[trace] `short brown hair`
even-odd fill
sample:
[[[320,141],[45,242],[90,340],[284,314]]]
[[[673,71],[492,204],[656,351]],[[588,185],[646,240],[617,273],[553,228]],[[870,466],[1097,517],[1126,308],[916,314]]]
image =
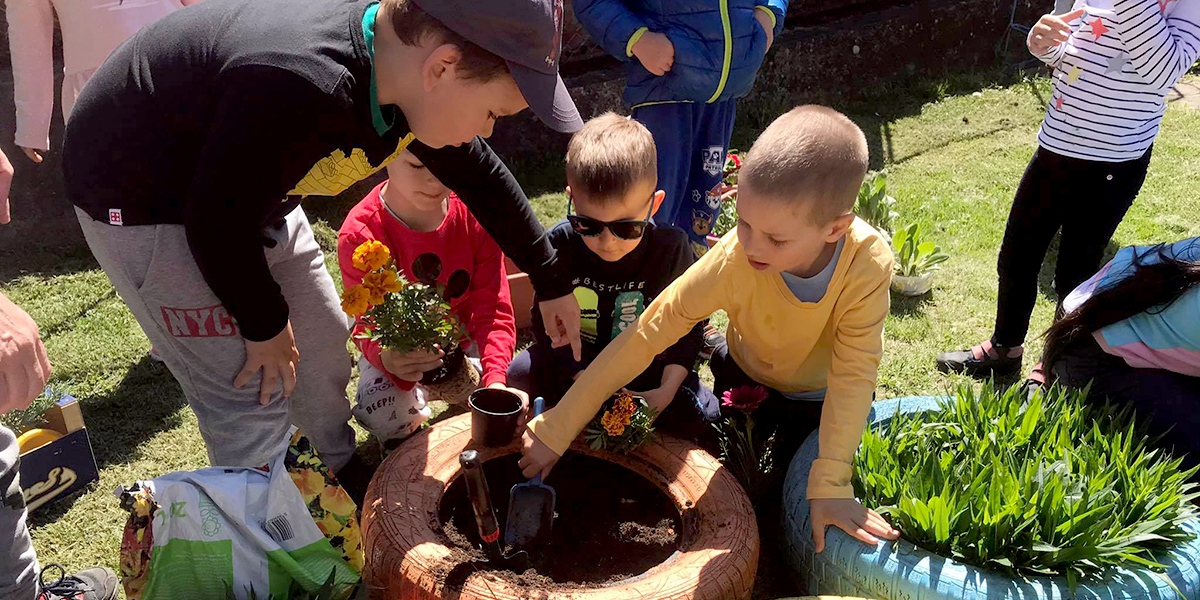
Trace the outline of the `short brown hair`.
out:
[[[487,83],[503,75],[510,74],[507,65],[502,58],[467,40],[447,27],[409,0],[382,0],[382,5],[388,7],[392,27],[402,43],[409,46],[418,46],[427,36],[434,35],[443,44],[449,44],[457,46],[462,54],[460,71],[463,78]]]
[[[808,105],[795,108],[776,119],[755,141],[739,174],[739,185],[771,199],[807,203],[810,221],[821,226],[852,211],[868,166],[869,153],[865,136],[856,124],[838,111],[822,106]]]
[[[602,201],[622,198],[633,186],[646,181],[657,183],[657,155],[653,136],[645,126],[635,120],[609,112],[590,120],[570,139],[566,160],[566,179],[573,192],[584,194],[590,200]]]

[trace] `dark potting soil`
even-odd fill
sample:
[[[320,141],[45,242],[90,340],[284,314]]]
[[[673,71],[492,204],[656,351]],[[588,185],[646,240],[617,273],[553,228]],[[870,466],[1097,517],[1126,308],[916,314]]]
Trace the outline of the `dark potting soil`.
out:
[[[533,568],[523,573],[488,568],[464,482],[460,477],[452,483],[441,501],[439,516],[447,542],[454,551],[445,570],[447,585],[455,575],[489,569],[493,575],[511,583],[536,589],[555,589],[611,583],[639,575],[663,562],[678,550],[681,516],[668,496],[642,477],[620,466],[592,457],[568,454],[558,464],[546,482],[557,491],[556,513],[551,534],[543,545],[530,551]],[[502,528],[507,515],[510,490],[513,484],[525,482],[517,465],[518,454],[488,461],[484,467],[494,508]]]

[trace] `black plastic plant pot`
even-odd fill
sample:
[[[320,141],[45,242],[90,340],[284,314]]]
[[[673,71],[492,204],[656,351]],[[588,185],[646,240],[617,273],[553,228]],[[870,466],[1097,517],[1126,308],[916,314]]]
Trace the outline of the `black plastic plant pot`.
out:
[[[474,442],[485,447],[504,447],[510,444],[516,436],[518,424],[522,409],[522,402],[519,396],[507,390],[487,388],[477,390],[470,395],[468,402],[471,412],[471,437]]]
[[[441,383],[453,377],[464,366],[465,356],[461,346],[456,346],[452,349],[447,351],[443,359],[443,365],[436,369],[424,373],[420,383],[427,385],[432,385]]]

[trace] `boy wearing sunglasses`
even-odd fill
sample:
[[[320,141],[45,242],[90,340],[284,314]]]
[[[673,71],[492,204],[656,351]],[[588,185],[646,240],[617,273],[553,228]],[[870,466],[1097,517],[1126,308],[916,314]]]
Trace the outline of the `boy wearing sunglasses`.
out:
[[[539,334],[533,346],[513,360],[508,371],[508,384],[555,405],[580,374],[611,341],[634,322],[652,301],[694,261],[687,235],[674,227],[656,227],[651,219],[664,200],[664,192],[657,188],[655,143],[649,131],[639,122],[609,113],[589,121],[570,141],[566,163],[569,202],[567,219],[548,233],[561,265],[572,278],[575,296],[581,308],[582,361],[575,361],[567,348],[552,348],[549,338],[541,334],[540,316],[534,311],[534,331]],[[695,325],[630,382],[626,389],[641,396],[662,413],[668,406],[673,409],[659,419],[658,426],[684,437],[697,438],[712,429],[705,424],[719,416],[716,398],[702,385],[693,369],[702,343],[702,325]]]
[[[662,293],[627,331],[611,343],[554,408],[530,422],[523,441],[522,468],[526,476],[548,472],[611,392],[649,363],[651,359],[720,308],[729,315],[728,342],[717,349],[710,363],[717,391],[745,390],[766,397],[755,411],[756,422],[776,429],[776,463],[788,465],[797,446],[820,423],[819,454],[811,469],[807,488],[816,552],[823,551],[825,527],[832,524],[868,544],[900,535],[879,515],[856,502],[851,484],[852,464],[871,407],[882,350],[884,322],[888,314],[893,255],[880,234],[851,212],[868,165],[868,148],[863,132],[846,116],[826,107],[805,105],[777,118],[754,143],[739,174],[738,227]]]

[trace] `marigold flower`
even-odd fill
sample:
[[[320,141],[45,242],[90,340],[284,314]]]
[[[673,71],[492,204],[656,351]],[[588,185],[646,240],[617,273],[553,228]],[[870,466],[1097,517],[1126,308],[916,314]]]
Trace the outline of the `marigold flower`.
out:
[[[352,263],[355,268],[365,271],[374,271],[386,265],[390,259],[390,252],[384,244],[376,240],[368,240],[359,245],[354,251],[352,257]]]
[[[609,435],[614,437],[618,437],[624,434],[625,430],[625,425],[619,422],[611,422],[603,427]]]
[[[378,305],[383,303],[385,295],[389,293],[399,292],[403,286],[396,272],[389,269],[385,269],[381,271],[368,273],[363,277],[361,285],[369,294],[369,298],[368,302],[372,305]]]
[[[342,296],[341,307],[345,313],[353,317],[359,317],[366,313],[370,308],[371,292],[361,286],[355,286],[345,290]]]
[[[614,402],[614,411],[621,414],[632,415],[637,409],[631,396],[627,395],[622,395]]]

